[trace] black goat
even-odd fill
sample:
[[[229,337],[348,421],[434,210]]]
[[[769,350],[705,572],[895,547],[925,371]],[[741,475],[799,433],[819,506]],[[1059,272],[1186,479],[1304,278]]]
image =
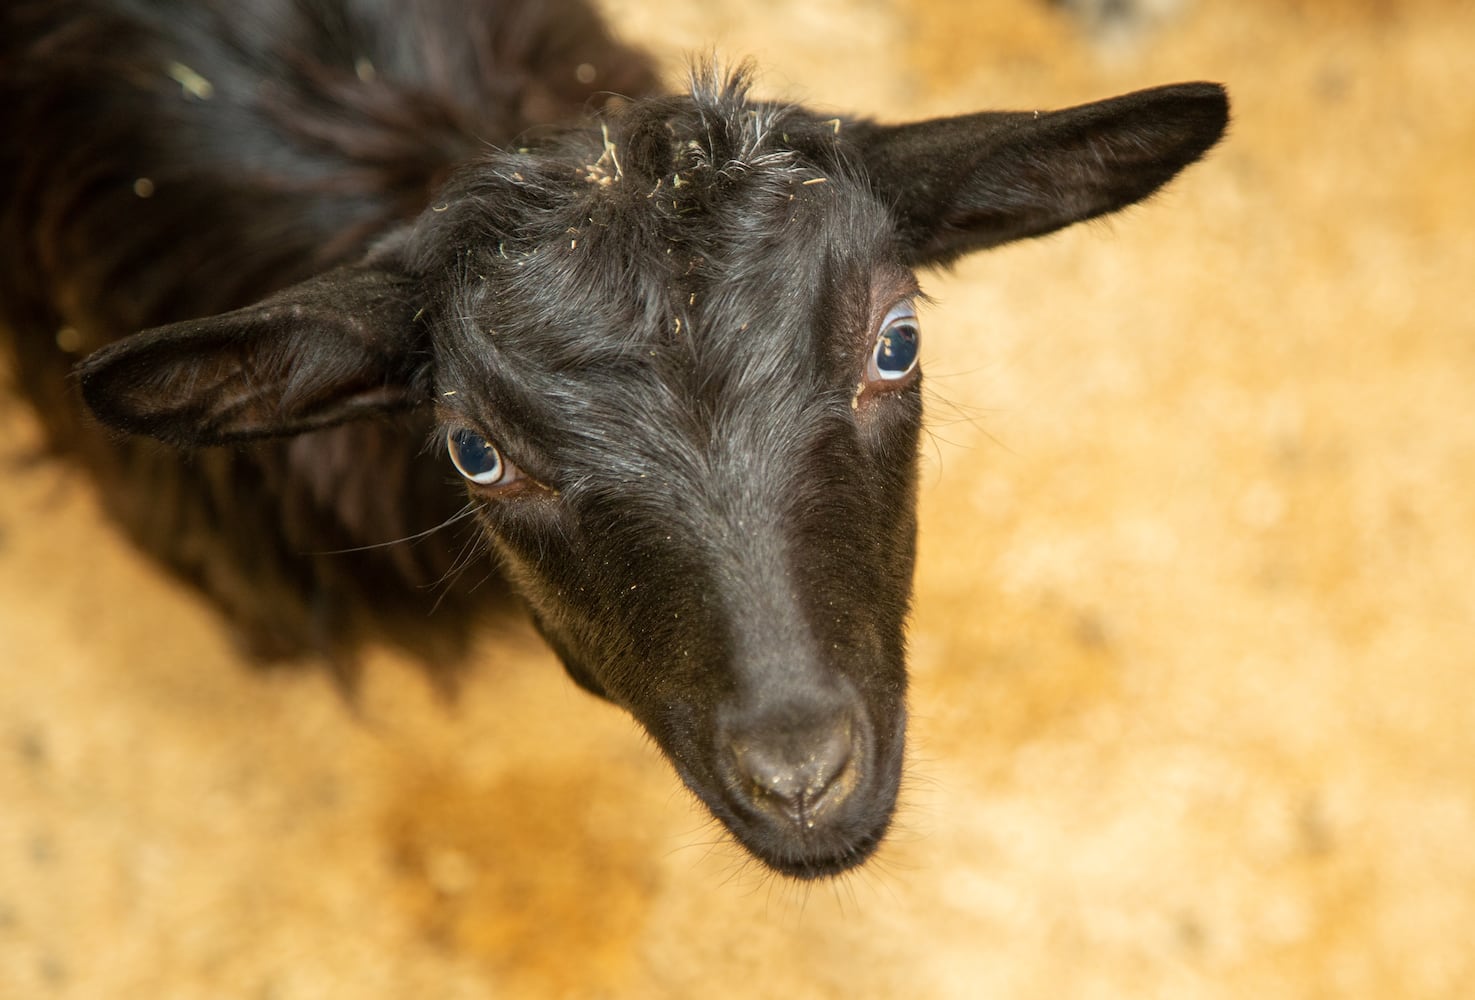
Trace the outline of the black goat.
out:
[[[1108,213],[1149,195],[1218,140],[1228,117],[1224,91],[1210,83],[1165,87],[1054,113],[990,113],[890,127],[751,99],[743,75],[700,70],[689,94],[658,95],[647,61],[613,41],[585,2],[475,4],[467,0],[10,0],[0,18],[1,311],[22,387],[36,402],[52,442],[92,468],[113,513],[140,542],[208,592],[267,654],[334,647],[362,612],[393,632],[395,618],[423,622],[434,600],[452,603],[434,620],[455,635],[473,618],[450,522],[472,521],[576,682],[628,709],[655,738],[685,782],[759,859],[791,876],[818,877],[861,863],[882,839],[894,807],[904,745],[904,639],[915,539],[915,458],[921,415],[915,268]],[[74,404],[77,389],[104,424],[182,447],[101,432]],[[470,489],[448,487],[446,453]],[[632,98],[597,107],[605,90]]]

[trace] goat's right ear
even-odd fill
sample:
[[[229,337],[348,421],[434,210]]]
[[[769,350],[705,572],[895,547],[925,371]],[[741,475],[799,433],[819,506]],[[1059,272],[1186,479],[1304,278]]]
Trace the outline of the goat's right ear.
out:
[[[891,126],[862,122],[846,127],[844,133],[863,160],[874,191],[892,208],[904,256],[910,265],[945,263],[969,252],[1045,233],[1120,209],[1147,197],[1201,156],[1222,136],[1228,121],[1228,98],[1221,85],[1190,83],[1154,88],[1056,112],[991,112]]]
[[[226,314],[172,324],[127,337],[85,358],[76,370],[85,402],[102,421],[121,430],[149,435],[177,445],[210,445],[302,432],[425,401],[429,355],[417,319],[412,279],[392,266],[364,264],[336,268],[252,305]]]

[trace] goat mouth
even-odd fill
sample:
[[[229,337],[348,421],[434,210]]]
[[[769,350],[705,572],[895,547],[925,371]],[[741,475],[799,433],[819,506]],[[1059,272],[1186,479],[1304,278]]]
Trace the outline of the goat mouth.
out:
[[[894,799],[886,804],[880,815],[864,828],[839,830],[755,828],[746,824],[727,823],[728,827],[745,848],[772,870],[798,880],[814,880],[836,876],[861,865],[873,855],[887,832],[894,806]]]

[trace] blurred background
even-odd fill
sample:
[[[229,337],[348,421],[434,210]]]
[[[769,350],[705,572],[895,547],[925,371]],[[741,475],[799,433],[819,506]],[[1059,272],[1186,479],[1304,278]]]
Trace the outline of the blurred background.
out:
[[[323,671],[250,671],[209,609],[131,550],[101,519],[91,485],[64,465],[30,460],[38,439],[30,414],[6,395],[0,408],[0,997],[470,998],[475,997],[1467,997],[1475,994],[1475,328],[1467,292],[1475,272],[1475,6],[1463,0],[916,0],[718,0],[704,5],[605,0],[623,36],[651,47],[678,85],[690,50],[757,59],[761,93],[898,120],[981,109],[1059,107],[1162,82],[1211,78],[1231,88],[1236,120],[1228,141],[1155,200],[1116,219],[993,252],[924,277],[929,406],[912,663],[912,763],[897,831],[872,865],[837,883],[801,887],[764,876],[728,845],[625,715],[577,691],[525,624],[485,636],[459,699],[445,701],[412,662],[374,653],[357,704],[344,700]]]

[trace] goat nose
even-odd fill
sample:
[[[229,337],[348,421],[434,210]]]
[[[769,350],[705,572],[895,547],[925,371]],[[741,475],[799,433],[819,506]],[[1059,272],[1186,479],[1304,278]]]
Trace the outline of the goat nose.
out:
[[[777,739],[738,738],[732,745],[739,779],[752,805],[769,814],[803,828],[812,828],[847,799],[856,786],[858,774],[853,724],[846,718],[798,734],[786,733]]]

